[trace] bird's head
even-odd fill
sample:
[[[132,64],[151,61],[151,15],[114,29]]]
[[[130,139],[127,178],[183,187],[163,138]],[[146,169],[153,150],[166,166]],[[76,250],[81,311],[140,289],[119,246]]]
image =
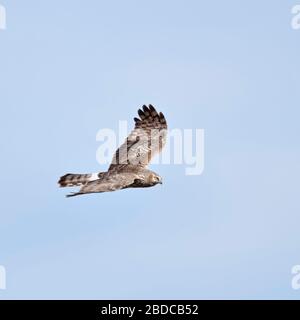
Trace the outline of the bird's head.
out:
[[[149,178],[149,182],[151,185],[162,184],[162,179],[158,174],[154,173],[153,173],[151,174],[150,174]]]

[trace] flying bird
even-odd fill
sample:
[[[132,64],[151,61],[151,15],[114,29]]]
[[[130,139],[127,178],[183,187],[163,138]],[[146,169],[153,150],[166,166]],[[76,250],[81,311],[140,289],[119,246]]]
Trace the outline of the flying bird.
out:
[[[158,113],[152,105],[147,106],[145,104],[138,112],[139,118],[134,118],[135,124],[134,129],[115,153],[108,170],[109,171],[90,174],[66,174],[59,179],[58,184],[62,187],[68,187],[81,186],[80,190],[74,193],[68,194],[67,197],[71,197],[84,194],[108,192],[129,188],[139,188],[152,187],[158,184],[162,184],[162,178],[156,173],[146,168],[154,155],[160,153],[166,142],[167,134],[167,122],[162,112]]]

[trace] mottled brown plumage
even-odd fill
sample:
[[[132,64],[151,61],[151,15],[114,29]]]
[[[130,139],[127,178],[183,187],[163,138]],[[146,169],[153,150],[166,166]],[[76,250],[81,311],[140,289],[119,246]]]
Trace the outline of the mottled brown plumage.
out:
[[[158,113],[152,105],[146,106],[144,104],[143,108],[138,110],[139,118],[134,118],[135,124],[135,128],[116,152],[112,160],[112,162],[107,172],[102,172],[94,174],[67,174],[61,177],[58,182],[61,187],[82,186],[79,192],[68,195],[66,197],[70,197],[90,193],[97,193],[120,190],[127,188],[136,188],[151,187],[163,182],[160,176],[147,168],[147,166],[156,153],[160,153],[165,144],[167,136],[167,123],[163,113]]]

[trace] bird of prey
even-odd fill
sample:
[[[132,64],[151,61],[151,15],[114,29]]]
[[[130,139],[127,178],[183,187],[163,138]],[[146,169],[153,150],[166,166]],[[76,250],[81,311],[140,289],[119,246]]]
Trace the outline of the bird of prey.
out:
[[[108,192],[129,188],[138,188],[151,187],[157,184],[162,184],[162,178],[156,173],[148,169],[147,166],[155,154],[160,153],[165,144],[167,136],[167,123],[162,112],[158,113],[152,105],[147,106],[145,104],[138,112],[139,118],[134,118],[135,124],[134,130],[130,134],[124,142],[115,153],[111,163],[107,172],[102,172],[90,174],[66,174],[59,179],[58,184],[62,187],[68,187],[81,186],[79,192],[69,194],[67,197],[71,197],[84,194]]]

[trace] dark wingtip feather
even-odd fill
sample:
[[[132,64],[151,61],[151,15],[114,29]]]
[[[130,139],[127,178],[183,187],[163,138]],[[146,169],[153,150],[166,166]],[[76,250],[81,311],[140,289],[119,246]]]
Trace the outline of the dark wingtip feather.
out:
[[[155,108],[152,104],[149,104],[148,107],[145,105],[143,105],[141,109],[138,110],[138,114],[140,118],[141,119],[135,118],[134,117],[135,124],[136,122],[136,127],[138,127],[142,125],[144,123],[148,123],[148,125],[152,122],[157,124],[158,123],[162,124],[165,129],[167,127],[167,123],[164,115],[162,112],[158,113]]]
[[[66,198],[68,198],[76,196],[83,194],[84,193],[77,192],[79,193],[71,193],[66,195]]]
[[[166,123],[166,120],[164,115],[161,111],[159,114],[161,122],[162,123]]]
[[[158,114],[156,110],[153,105],[149,104],[149,109],[151,113],[152,118],[153,117],[156,117]]]
[[[143,108],[145,115],[147,118],[150,117],[151,117],[151,111],[147,108],[149,107],[143,106]]]
[[[148,106],[151,112],[152,111],[156,111],[155,107],[151,104],[148,105],[150,106]]]
[[[144,112],[140,109],[139,108],[138,113],[142,120],[146,117],[145,116]]]
[[[149,110],[147,106],[145,105],[143,105],[143,110],[145,114],[149,113]]]

